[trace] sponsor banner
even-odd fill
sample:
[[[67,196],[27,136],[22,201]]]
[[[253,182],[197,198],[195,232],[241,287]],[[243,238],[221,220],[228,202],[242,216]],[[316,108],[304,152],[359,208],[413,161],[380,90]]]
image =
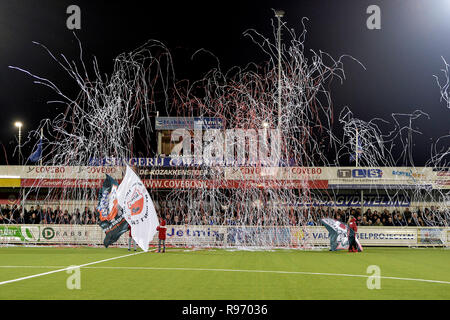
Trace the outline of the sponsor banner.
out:
[[[31,187],[37,185],[37,180],[44,180],[39,182],[38,186],[59,188],[68,187],[89,187],[98,188],[107,174],[117,180],[122,179],[124,170],[123,164],[139,167],[139,174],[141,178],[149,180],[164,179],[198,178],[199,180],[212,179],[219,176],[228,181],[249,181],[250,184],[258,181],[263,185],[283,185],[285,181],[292,181],[293,185],[299,184],[294,181],[317,181],[318,185],[327,180],[327,186],[331,189],[358,189],[362,188],[377,189],[397,189],[401,188],[410,189],[422,188],[450,189],[450,171],[438,170],[431,168],[395,168],[382,167],[378,168],[330,167],[267,167],[263,166],[245,167],[201,166],[194,165],[193,160],[182,157],[174,158],[134,158],[122,160],[116,159],[91,159],[93,166],[0,166],[0,187],[19,187],[19,178],[21,187]],[[270,180],[274,182],[265,182]]]
[[[411,201],[409,197],[405,195],[397,195],[393,196],[383,195],[369,195],[364,194],[364,198],[363,205],[365,207],[411,207]],[[339,195],[330,200],[321,200],[306,204],[308,206],[350,207],[361,207],[361,195]],[[303,205],[301,202],[297,205]]]
[[[223,120],[219,118],[203,117],[157,117],[155,120],[155,130],[172,130],[181,129],[196,130],[219,129],[223,129]]]
[[[418,242],[419,244],[428,245],[442,245],[448,243],[449,243],[450,230],[447,228],[419,228],[418,231]]]
[[[173,179],[189,177],[194,178],[210,178],[220,176],[222,175],[222,170],[219,170],[219,168],[204,168],[190,167],[170,168],[152,167],[154,168],[146,167],[141,167],[138,169],[138,173],[141,179],[156,179],[160,178],[165,179]]]
[[[445,175],[447,171],[437,171],[429,167],[420,167],[416,168],[408,167],[391,167],[369,168],[339,167],[341,168],[330,168],[326,177],[328,177],[330,188],[335,189],[353,189],[364,188],[393,189],[404,188],[406,189],[427,188],[443,189],[450,188],[450,176]]]
[[[413,246],[418,245],[417,230],[419,228],[413,227],[406,227],[402,228],[390,227],[368,227],[358,226],[357,238],[362,246]],[[329,246],[330,243],[329,234],[325,227],[302,227],[304,228],[294,227],[292,242],[293,245],[300,245],[303,243],[310,243],[314,245],[318,245]]]
[[[212,246],[256,246],[267,245],[271,240],[274,246],[301,246],[307,244],[314,246],[330,247],[329,231],[324,226],[290,227],[258,227],[183,225],[168,225],[167,230],[167,236],[166,245],[173,245],[190,246],[195,245]],[[7,243],[79,244],[103,245],[104,231],[97,225],[0,225],[0,243]],[[396,227],[367,227],[359,226],[357,236],[362,246],[420,246],[450,244],[450,228]],[[127,231],[115,244],[127,247],[129,235]],[[157,245],[158,240],[157,233],[149,243],[153,245]]]
[[[183,245],[190,246],[196,243],[204,243],[211,246],[215,246],[226,245],[228,239],[227,234],[228,227],[224,226],[213,226],[215,225],[207,226],[181,225],[173,225],[171,226],[167,226],[166,244],[177,245]]]
[[[209,163],[205,160],[204,164],[192,156],[181,156],[145,158],[92,158],[89,158],[89,166],[117,166],[122,167],[126,165],[142,167],[211,167],[215,168],[220,167],[234,167],[238,168],[241,166],[238,166],[233,163],[226,163],[222,160],[214,160]],[[272,164],[274,161],[261,161],[257,166],[269,166],[266,164]]]
[[[102,179],[90,179],[86,180],[78,179],[21,179],[21,187],[46,188],[89,188],[98,189],[102,187],[103,181]]]
[[[292,180],[288,181],[276,180],[263,180],[259,181],[245,180],[228,180],[224,181],[218,180],[205,180],[183,179],[170,179],[165,180],[142,180],[145,186],[150,189],[214,189],[218,188],[227,189],[247,189],[251,188],[292,189],[328,189],[328,184],[326,180]]]
[[[309,179],[314,180],[327,179],[327,175],[328,171],[327,168],[315,167],[237,167],[235,168],[231,167],[223,168],[224,172],[225,178],[229,180],[253,180],[268,179],[291,180],[304,180]]]
[[[330,189],[338,189],[336,190],[343,189],[372,189],[370,190],[379,189],[387,189],[385,190],[392,189],[432,189],[433,185],[432,184],[410,185],[406,185],[401,183],[393,184],[381,184],[383,183],[377,184],[373,183],[369,184],[358,183],[340,184],[330,183],[329,186]]]
[[[43,244],[82,245],[103,245],[103,240],[105,236],[103,231],[98,225],[46,225],[42,224],[40,225],[0,225],[0,242],[3,243],[14,244],[39,243]],[[123,245],[127,245],[128,233],[125,233],[115,244]]]
[[[283,227],[228,227],[227,234],[227,245],[234,245],[239,246],[243,245],[260,246],[269,245],[277,247],[284,246],[290,244],[291,236],[291,227]]]
[[[35,226],[15,225],[0,225],[0,241],[8,243],[13,242],[25,243],[30,242],[39,241],[39,227]]]
[[[0,166],[0,177],[4,178],[10,176],[20,179],[82,179],[86,180],[97,179],[104,179],[106,174],[110,175],[114,178],[122,178],[122,168],[120,167],[83,166]]]

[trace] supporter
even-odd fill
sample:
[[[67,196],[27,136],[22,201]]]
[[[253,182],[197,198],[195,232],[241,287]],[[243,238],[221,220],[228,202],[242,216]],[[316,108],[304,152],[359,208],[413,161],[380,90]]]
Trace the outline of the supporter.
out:
[[[31,218],[33,214],[34,212],[35,214],[34,206],[32,206],[31,205],[30,210],[26,211],[25,216],[25,223],[27,224],[31,223],[30,220],[31,222]]]
[[[37,205],[35,212],[36,214],[37,219],[39,222],[40,224],[43,219],[43,209],[39,206],[41,205]]]
[[[87,221],[89,212],[88,207],[85,207],[85,208],[82,214],[81,218],[82,224],[87,224]]]
[[[360,224],[362,226],[368,226],[369,224],[367,220],[367,217],[365,216],[363,216],[361,221]]]
[[[27,223],[25,221],[26,210],[24,209],[20,206],[18,209],[18,218],[15,219],[17,224],[23,224]]]
[[[394,216],[394,226],[398,226],[399,227],[403,226],[402,219],[400,218],[399,217],[397,213],[395,213]]]
[[[78,225],[82,224],[81,218],[81,214],[78,208],[77,208],[74,214],[73,215],[74,224]]]
[[[394,226],[393,220],[391,216],[389,216],[387,221],[385,225],[386,226]]]
[[[180,225],[181,223],[180,219],[178,215],[175,215],[174,218],[173,224],[176,225]]]
[[[407,226],[417,226],[413,218],[411,216],[407,221]]]
[[[50,223],[54,223],[57,224],[59,219],[60,219],[60,213],[58,213],[58,211],[54,210],[56,211],[51,211],[50,216],[50,221],[51,219]]]
[[[168,225],[173,225],[173,219],[171,218],[173,215],[174,214],[169,214],[169,213],[165,215],[166,219],[167,226]]]
[[[41,212],[40,219],[41,223],[44,224],[48,224],[54,222],[52,221],[51,220],[51,209],[50,207],[46,207],[48,208],[44,211],[46,212]]]
[[[376,226],[383,226],[383,225],[380,218],[377,218],[376,222],[373,224]]]
[[[9,207],[9,205],[6,205],[2,210],[4,217],[9,220],[10,211],[11,211]]]
[[[54,211],[56,216],[62,216],[63,213],[60,207],[61,206],[57,206],[56,210]]]
[[[16,224],[21,222],[19,222],[20,214],[19,210],[18,208],[15,204],[10,212],[10,224]]]
[[[403,214],[406,220],[408,221],[412,216],[412,214],[409,208],[406,208]]]
[[[422,217],[418,217],[418,221],[417,225],[420,226],[425,226],[424,222],[423,221]]]
[[[381,214],[382,222],[384,219],[385,224],[387,222],[389,217],[390,217],[390,214],[388,210],[386,209],[385,208]]]
[[[71,218],[69,216],[68,210],[65,210],[64,212],[62,221],[64,221],[61,223],[66,224],[70,224]]]
[[[29,219],[28,223],[31,224],[39,224],[40,222],[40,221],[35,211],[33,211],[30,218]]]

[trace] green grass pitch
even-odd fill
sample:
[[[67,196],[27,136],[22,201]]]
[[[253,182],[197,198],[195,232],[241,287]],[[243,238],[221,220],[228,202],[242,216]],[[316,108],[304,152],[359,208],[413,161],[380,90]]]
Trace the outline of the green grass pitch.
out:
[[[450,250],[438,248],[415,249],[411,248],[367,248],[361,253],[289,250],[255,251],[234,251],[222,249],[194,250],[179,248],[170,248],[163,255],[152,251],[146,253],[139,251],[134,255],[123,248],[103,248],[81,247],[77,248],[39,247],[0,247],[0,300],[32,299],[49,300],[56,299],[107,300],[256,300],[348,299],[450,299]],[[69,275],[66,270],[52,273],[47,272],[60,270],[73,265],[87,265],[80,268],[80,289],[67,289]],[[367,267],[374,264],[380,268],[380,289],[368,289],[367,282],[372,273],[367,273]],[[13,282],[8,281],[29,276],[36,276]],[[124,256],[113,260],[107,259]]]

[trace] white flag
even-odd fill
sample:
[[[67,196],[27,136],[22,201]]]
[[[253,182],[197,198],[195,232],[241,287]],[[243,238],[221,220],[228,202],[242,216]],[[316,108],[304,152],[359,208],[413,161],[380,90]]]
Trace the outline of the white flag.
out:
[[[117,192],[118,203],[123,209],[124,215],[126,220],[131,227],[131,236],[142,249],[146,252],[148,251],[149,243],[153,238],[157,231],[156,229],[159,224],[155,208],[151,198],[146,188],[140,179],[131,168],[127,166],[125,177],[119,186]]]

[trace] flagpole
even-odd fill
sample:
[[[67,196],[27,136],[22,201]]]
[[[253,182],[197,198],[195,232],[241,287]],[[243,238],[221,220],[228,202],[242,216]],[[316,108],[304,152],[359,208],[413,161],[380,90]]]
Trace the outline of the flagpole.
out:
[[[356,131],[356,141],[355,148],[356,164],[357,169],[359,166],[358,148],[359,138],[359,132],[357,128]]]
[[[360,167],[359,166],[359,155],[358,151],[359,145],[359,131],[357,127],[356,129],[356,145],[355,149],[356,163],[356,168]],[[361,189],[360,192],[360,201],[361,215],[365,214],[364,213],[364,196],[363,189]]]
[[[41,147],[42,149],[42,144],[43,138],[43,129],[41,126],[40,135],[41,133],[40,139]],[[41,167],[42,165],[42,150],[41,148],[40,164]]]

